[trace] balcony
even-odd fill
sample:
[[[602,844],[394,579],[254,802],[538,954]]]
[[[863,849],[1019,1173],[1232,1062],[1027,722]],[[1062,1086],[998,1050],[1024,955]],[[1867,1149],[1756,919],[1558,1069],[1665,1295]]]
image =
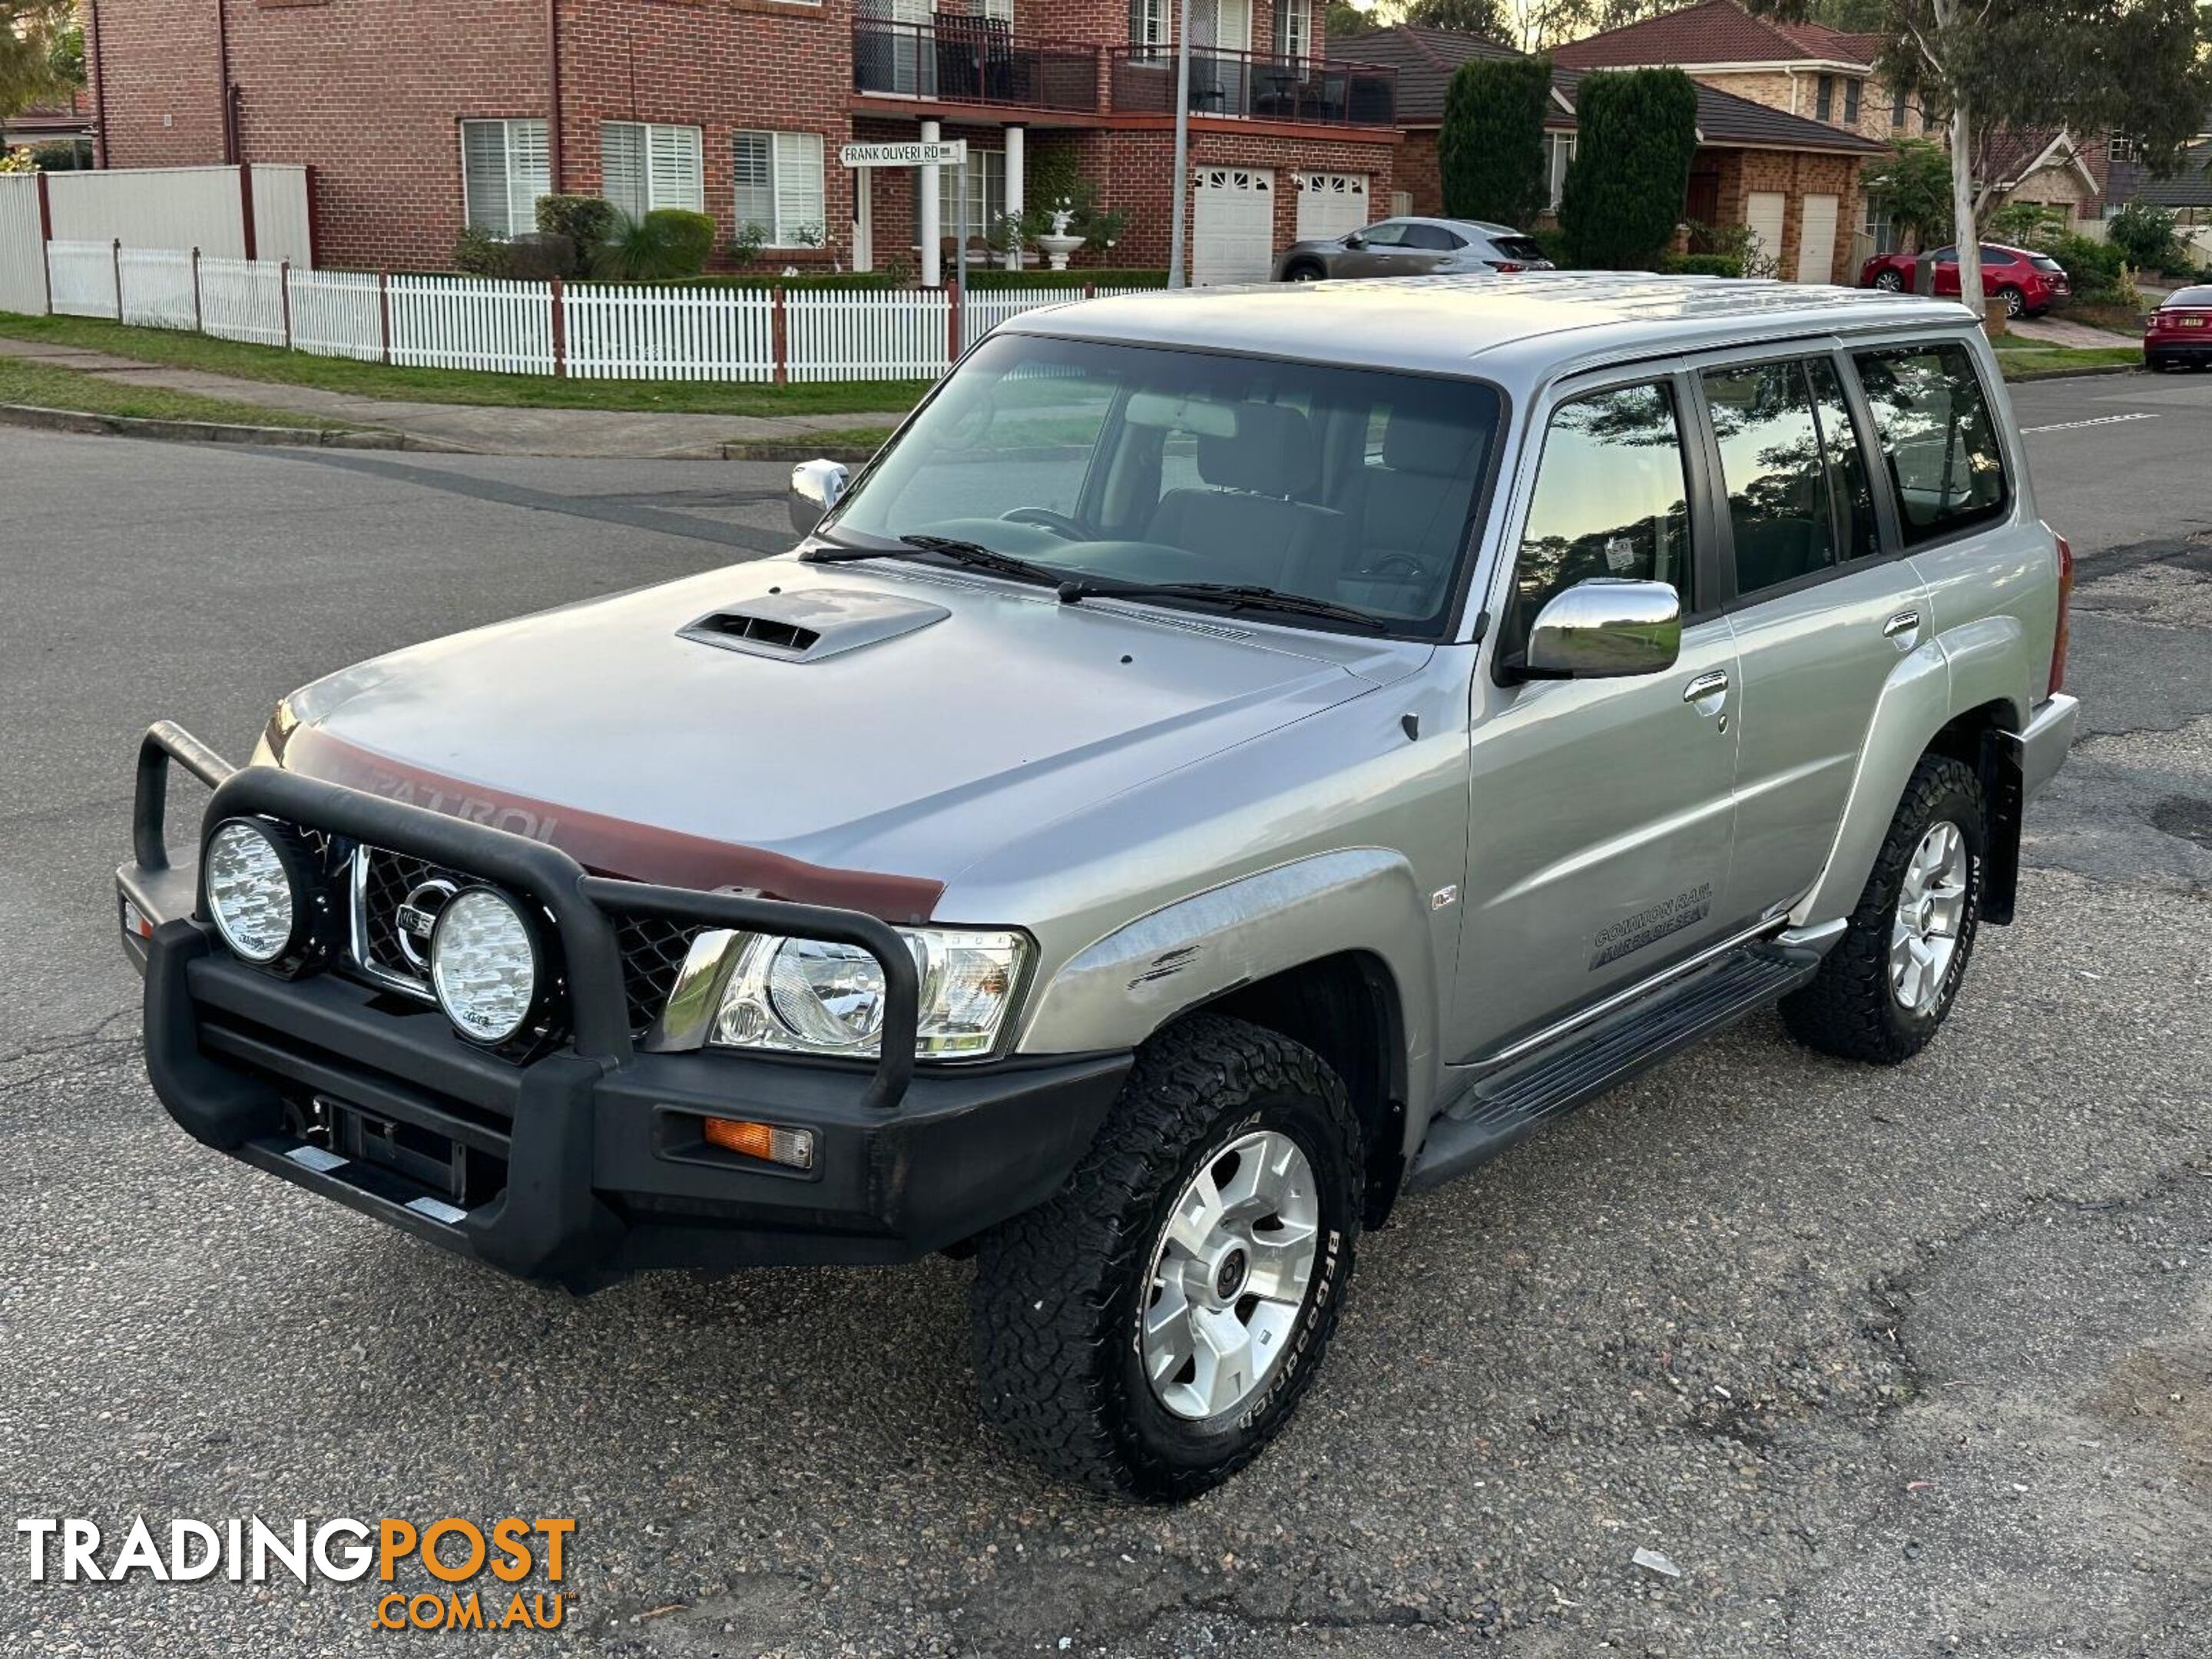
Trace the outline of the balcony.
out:
[[[1166,118],[1174,113],[1176,63],[1173,49],[1157,46],[1111,46],[1014,35],[1002,20],[945,14],[926,24],[861,18],[854,22],[854,88],[858,95],[1099,117],[1115,114]],[[1193,115],[1308,125],[1389,128],[1395,123],[1396,70],[1391,69],[1194,47],[1190,57],[1189,110]]]
[[[854,23],[854,86],[858,94],[908,98],[925,102],[991,106],[1082,113],[1099,112],[1098,48],[1089,45],[1014,37],[1001,20],[949,14],[933,23],[907,23],[861,18]]]
[[[1389,127],[1395,124],[1396,70],[1391,69],[1193,46],[1190,55],[1188,109],[1194,114],[1314,125]],[[1109,94],[1112,110],[1122,113],[1173,114],[1177,69],[1175,51],[1154,45],[1109,48]]]

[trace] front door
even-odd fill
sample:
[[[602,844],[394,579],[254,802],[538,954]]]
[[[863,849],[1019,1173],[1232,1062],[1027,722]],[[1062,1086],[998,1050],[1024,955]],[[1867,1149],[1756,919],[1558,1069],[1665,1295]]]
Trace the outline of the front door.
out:
[[[1826,353],[1707,368],[1698,378],[1716,443],[1727,508],[1722,538],[1734,594],[1727,609],[1736,634],[1744,716],[1739,745],[1735,884],[1740,906],[1759,916],[1780,915],[1811,890],[1833,846],[1880,696],[1899,661],[1928,635],[1924,586],[1910,560],[1886,556],[1870,481],[1878,459],[1854,416],[1838,360]]]
[[[1408,225],[1404,220],[1388,220],[1369,227],[1359,233],[1363,245],[1356,249],[1350,248],[1332,260],[1331,275],[1344,277],[1366,277],[1413,274],[1413,251],[1404,244]]]
[[[1533,616],[1551,596],[1592,576],[1667,580],[1681,593],[1686,621],[1679,661],[1668,671],[1632,678],[1498,684],[1496,670],[1479,676],[1474,690],[1471,812],[1461,965],[1447,1060],[1476,1062],[1716,940],[1737,921],[1729,895],[1736,738],[1734,635],[1725,617],[1701,609],[1711,530],[1692,509],[1693,471],[1685,447],[1686,379],[1665,374],[1568,394],[1551,410],[1522,525],[1511,587],[1495,628],[1494,660],[1508,665],[1523,646]]]

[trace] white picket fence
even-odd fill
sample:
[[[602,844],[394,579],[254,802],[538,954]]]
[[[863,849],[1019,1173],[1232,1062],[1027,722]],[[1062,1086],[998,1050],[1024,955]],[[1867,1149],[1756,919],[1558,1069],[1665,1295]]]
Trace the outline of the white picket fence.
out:
[[[55,240],[46,246],[52,310],[357,360],[459,370],[599,379],[763,382],[936,378],[951,366],[956,339],[964,347],[1020,313],[1084,297],[1067,289],[987,289],[959,296],[948,290],[665,288],[316,270],[177,250],[119,247],[112,242]],[[0,301],[33,310],[36,301]]]

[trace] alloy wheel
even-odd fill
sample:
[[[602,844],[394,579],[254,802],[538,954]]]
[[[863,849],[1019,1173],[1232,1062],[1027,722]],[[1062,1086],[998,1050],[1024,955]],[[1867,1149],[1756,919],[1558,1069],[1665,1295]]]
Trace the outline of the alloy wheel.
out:
[[[1175,1417],[1200,1422],[1235,1410],[1261,1390],[1279,1364],[1314,1276],[1320,1223],[1319,1188],[1310,1160],[1294,1139],[1277,1131],[1261,1131],[1239,1137],[1208,1157],[1176,1200],[1154,1250],[1140,1339],[1143,1369],[1157,1401]]]
[[[1899,1005],[1915,1016],[1925,1016],[1937,1008],[1954,957],[1966,913],[1969,884],[1969,855],[1964,837],[1955,824],[1943,820],[1929,828],[1904,870],[1892,928],[1887,959],[1892,991]]]

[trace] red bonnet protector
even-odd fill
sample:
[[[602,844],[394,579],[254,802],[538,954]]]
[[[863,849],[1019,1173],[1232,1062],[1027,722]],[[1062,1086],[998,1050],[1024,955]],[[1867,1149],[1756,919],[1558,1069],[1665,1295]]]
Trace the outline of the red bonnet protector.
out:
[[[771,852],[641,823],[458,781],[381,755],[307,726],[269,732],[279,763],[288,770],[501,830],[556,846],[594,873],[700,890],[735,890],[768,898],[859,911],[895,926],[927,923],[944,891],[941,881],[817,866]]]

